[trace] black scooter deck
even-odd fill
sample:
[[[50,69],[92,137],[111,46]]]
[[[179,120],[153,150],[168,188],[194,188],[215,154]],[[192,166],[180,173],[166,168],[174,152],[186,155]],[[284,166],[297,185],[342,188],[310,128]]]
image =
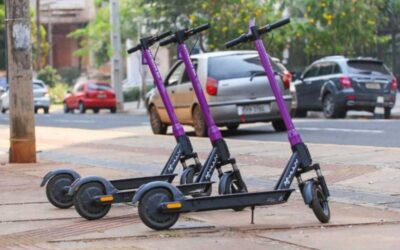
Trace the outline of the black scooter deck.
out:
[[[137,189],[138,188],[142,185],[150,182],[159,181],[166,181],[170,183],[174,180],[173,179],[178,175],[176,174],[164,174],[166,175],[152,176],[146,177],[130,178],[124,179],[112,180],[110,181],[111,183],[116,189],[121,190]]]
[[[166,205],[169,203],[165,203],[161,204],[162,211],[166,213],[170,212],[174,213],[178,212],[180,213],[184,212],[201,211],[213,210],[228,209],[239,207],[257,206],[266,205],[271,205],[283,203],[287,201],[294,189],[289,189],[283,190],[261,192],[245,193],[231,194],[207,197],[195,198],[191,198],[180,201],[169,202],[171,203],[180,202],[183,206],[179,209],[168,209]]]

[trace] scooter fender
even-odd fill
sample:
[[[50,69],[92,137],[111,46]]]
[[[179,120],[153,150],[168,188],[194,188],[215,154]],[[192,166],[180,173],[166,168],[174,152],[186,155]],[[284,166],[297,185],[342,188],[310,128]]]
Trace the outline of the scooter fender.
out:
[[[226,182],[227,182],[229,176],[233,175],[235,173],[232,171],[226,171],[226,173],[225,171],[220,179],[219,186],[219,194],[225,194],[228,192],[225,189],[226,185],[227,186]]]
[[[68,169],[63,168],[59,169],[53,170],[49,172],[44,176],[42,181],[40,185],[40,187],[41,187],[45,186],[48,181],[55,176],[61,174],[67,174],[71,175],[74,179],[75,180],[80,178],[81,176],[75,171],[71,169]]]
[[[156,182],[151,182],[143,185],[138,189],[133,198],[132,201],[133,204],[137,203],[141,199],[143,195],[152,189],[159,188],[164,188],[170,191],[172,194],[175,201],[179,201],[184,199],[184,195],[182,193],[178,188],[167,182],[159,181],[154,181]]]
[[[313,197],[313,193],[314,187],[315,184],[313,180],[310,180],[305,183],[303,188],[302,190],[302,194],[305,204],[310,205],[312,201]]]
[[[69,189],[68,194],[69,196],[73,196],[79,189],[81,186],[87,183],[93,182],[97,182],[103,185],[107,194],[112,194],[118,191],[111,183],[111,182],[106,179],[102,177],[96,176],[86,176],[88,177],[81,178],[73,183],[72,184]]]

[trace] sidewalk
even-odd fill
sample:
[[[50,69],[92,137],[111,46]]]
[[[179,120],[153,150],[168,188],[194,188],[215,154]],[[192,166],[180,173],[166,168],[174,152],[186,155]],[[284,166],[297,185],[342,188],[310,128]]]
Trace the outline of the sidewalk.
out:
[[[255,208],[255,225],[250,225],[250,210],[235,212],[228,210],[184,214],[172,230],[158,232],[152,231],[141,223],[135,206],[115,205],[104,219],[96,221],[87,221],[79,217],[73,208],[64,210],[56,209],[47,202],[44,189],[39,187],[41,179],[49,170],[64,167],[73,168],[83,175],[100,175],[111,179],[157,174],[171,152],[175,142],[171,136],[152,136],[148,127],[140,127],[134,132],[102,131],[37,127],[37,144],[39,163],[23,165],[7,164],[8,127],[0,125],[0,171],[2,178],[0,189],[2,196],[0,203],[0,249],[161,249],[288,249],[394,249],[400,246],[398,235],[400,225],[400,149],[371,147],[326,145],[309,145],[314,160],[320,162],[332,193],[331,206],[332,215],[331,222],[325,226],[319,223],[309,208],[305,206],[300,194],[295,192],[287,204]],[[226,140],[240,167],[250,190],[258,190],[272,187],[291,153],[288,143]],[[204,162],[210,147],[208,139],[191,138],[194,147]],[[214,184],[214,193],[218,187]]]

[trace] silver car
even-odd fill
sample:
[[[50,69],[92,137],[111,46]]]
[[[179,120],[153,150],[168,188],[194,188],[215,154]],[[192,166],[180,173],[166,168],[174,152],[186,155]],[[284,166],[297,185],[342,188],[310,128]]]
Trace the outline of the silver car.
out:
[[[273,94],[256,51],[227,51],[225,52],[214,52],[195,55],[191,57],[193,61],[212,113],[216,123],[219,127],[225,126],[230,130],[236,130],[241,123],[270,122],[276,131],[284,131],[285,127],[282,120]],[[207,129],[203,115],[182,61],[178,61],[173,66],[165,79],[165,84],[177,115],[181,123],[194,126],[196,136],[207,136]],[[147,94],[146,102],[152,130],[156,134],[165,134],[170,122],[163,104],[157,90],[153,89]],[[290,82],[283,82],[282,70],[271,60],[279,84],[288,108],[290,108],[292,98],[289,89]]]
[[[50,103],[50,98],[48,90],[48,88],[44,82],[40,80],[33,80],[33,87],[34,105],[34,109],[35,113],[37,113],[39,109],[43,109],[44,113],[49,113]],[[8,89],[1,95],[0,100],[0,110],[3,114],[4,113],[9,109],[9,91]]]

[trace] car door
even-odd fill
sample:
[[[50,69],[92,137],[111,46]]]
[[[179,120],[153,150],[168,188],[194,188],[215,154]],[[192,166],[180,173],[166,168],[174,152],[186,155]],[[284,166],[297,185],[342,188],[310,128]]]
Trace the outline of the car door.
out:
[[[312,109],[318,110],[322,108],[321,94],[321,90],[324,84],[328,81],[329,81],[329,77],[331,76],[333,68],[333,64],[330,62],[324,62],[319,64],[319,69],[317,75],[313,79],[310,88],[309,98],[311,102],[310,105]]]
[[[167,76],[164,83],[168,94],[179,120],[181,120],[178,114],[179,108],[179,103],[177,103],[176,99],[177,87],[180,80],[184,71],[185,70],[184,65],[181,60],[181,62],[179,62],[175,65]],[[155,105],[156,105],[158,113],[160,116],[161,120],[165,122],[166,121],[170,122],[170,120],[167,113],[158,91],[157,89],[157,91],[159,98],[157,98]]]
[[[295,86],[296,88],[297,99],[298,109],[301,110],[307,110],[311,108],[312,106],[312,102],[310,99],[310,95],[312,92],[311,87],[312,89],[312,83],[317,75],[319,69],[319,65],[318,64],[314,64],[305,71],[301,77],[299,82],[297,82]]]

